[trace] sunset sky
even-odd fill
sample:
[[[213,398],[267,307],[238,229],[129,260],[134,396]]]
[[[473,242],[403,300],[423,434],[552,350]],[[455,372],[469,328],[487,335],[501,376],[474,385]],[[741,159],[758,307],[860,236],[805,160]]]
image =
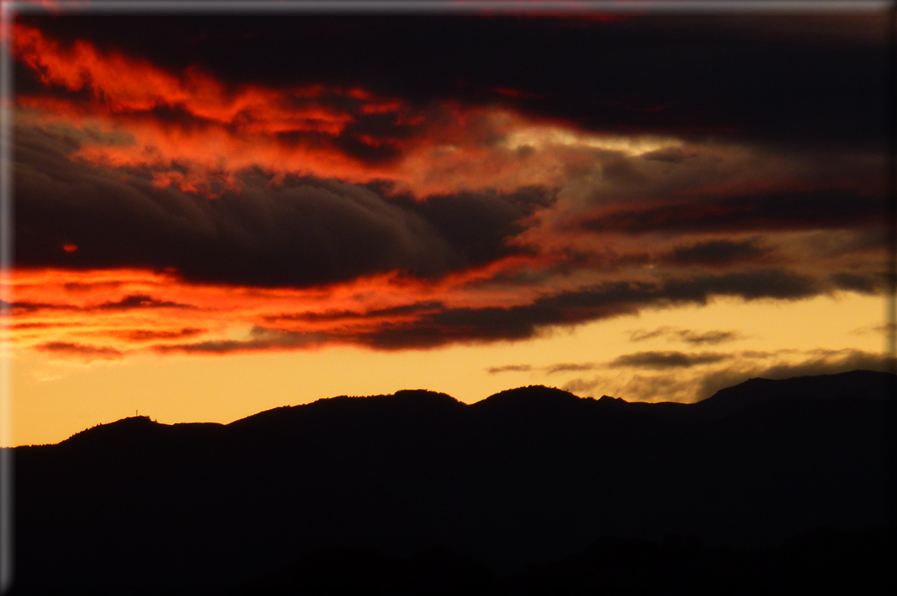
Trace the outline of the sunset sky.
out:
[[[163,422],[230,421],[273,407],[300,404],[335,395],[367,395],[426,387],[471,403],[510,387],[542,383],[586,396],[611,395],[633,401],[694,401],[753,376],[781,377],[886,367],[887,175],[887,12],[755,14],[504,11],[385,13],[102,14],[53,8],[15,15],[7,32],[13,70],[12,187],[15,267],[3,280],[12,426],[3,444],[55,443],[85,428],[139,413]]]

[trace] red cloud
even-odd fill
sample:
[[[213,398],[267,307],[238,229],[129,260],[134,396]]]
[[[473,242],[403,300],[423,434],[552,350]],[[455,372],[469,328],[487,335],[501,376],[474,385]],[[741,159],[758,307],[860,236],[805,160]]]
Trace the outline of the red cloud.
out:
[[[228,285],[186,283],[173,274],[121,269],[86,271],[18,269],[4,280],[6,294],[16,296],[10,305],[10,341],[18,347],[82,358],[117,358],[133,352],[151,350],[166,352],[213,353],[264,349],[281,350],[305,349],[330,343],[366,345],[369,337],[385,329],[413,327],[418,320],[444,308],[473,308],[527,304],[538,290],[477,288],[475,283],[503,272],[512,272],[531,267],[537,262],[527,257],[509,257],[479,269],[460,273],[435,281],[422,280],[395,273],[359,278],[349,282],[304,289],[276,288],[269,289]]]
[[[78,41],[66,49],[34,27],[15,25],[13,48],[16,58],[31,69],[42,84],[72,92],[89,92],[93,101],[44,96],[17,97],[20,106],[27,107],[79,124],[86,117],[98,118],[111,131],[126,131],[135,141],[129,144],[85,144],[75,157],[103,166],[151,168],[156,186],[176,185],[184,191],[214,196],[209,179],[217,181],[220,188],[239,189],[232,176],[237,171],[255,166],[271,171],[318,175],[365,181],[382,175],[333,146],[333,139],[357,119],[354,114],[327,104],[330,97],[348,97],[356,101],[358,114],[381,114],[395,112],[397,119],[404,106],[396,100],[377,98],[362,90],[326,89],[318,85],[299,88],[272,89],[249,85],[231,89],[193,66],[178,74],[169,73],[145,60],[113,52],[103,53],[86,41]],[[153,113],[160,108],[174,110],[189,122],[189,127],[172,123],[161,124]],[[172,167],[175,163],[187,165],[187,173]],[[277,138],[293,135],[289,142]]]
[[[169,73],[142,59],[115,53],[102,53],[87,41],[78,41],[70,48],[64,48],[35,28],[17,24],[14,33],[14,50],[16,58],[31,68],[45,85],[62,87],[70,91],[89,90],[98,104],[108,113],[128,113],[149,111],[161,107],[181,109],[201,120],[236,126],[242,132],[262,132],[269,133],[303,131],[314,131],[337,135],[353,117],[314,101],[324,91],[320,86],[292,89],[284,92],[252,86],[245,86],[233,92],[212,77],[191,66],[178,76]]]
[[[418,110],[395,98],[379,97],[364,88],[328,88],[321,85],[275,88],[252,85],[227,85],[194,66],[174,74],[144,59],[100,50],[83,39],[65,47],[32,26],[16,24],[13,46],[16,59],[32,71],[49,92],[16,97],[19,106],[33,110],[19,119],[41,125],[56,123],[99,129],[106,141],[86,137],[72,157],[100,167],[149,170],[155,187],[175,186],[186,192],[215,198],[225,191],[240,191],[239,173],[252,170],[265,172],[276,179],[284,174],[307,175],[359,183],[381,180],[394,181],[396,190],[422,196],[492,188],[507,192],[526,185],[555,184],[565,158],[549,151],[526,156],[501,144],[510,131],[535,124],[517,114],[497,107],[477,108],[442,102]],[[521,91],[501,88],[496,92],[513,97],[527,94]],[[377,126],[364,128],[371,118],[379,118]],[[392,123],[383,130],[382,116]],[[380,158],[370,158],[371,151],[379,151]]]

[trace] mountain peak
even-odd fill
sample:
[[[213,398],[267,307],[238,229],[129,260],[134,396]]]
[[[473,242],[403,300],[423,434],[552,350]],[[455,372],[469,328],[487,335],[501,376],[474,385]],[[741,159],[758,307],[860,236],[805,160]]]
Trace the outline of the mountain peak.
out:
[[[144,437],[155,434],[163,425],[151,419],[147,416],[134,416],[125,418],[109,423],[101,424],[79,432],[66,439],[63,443],[81,443],[101,441],[110,441],[125,440],[132,441],[136,438]]]
[[[422,389],[404,389],[395,392],[392,396],[384,396],[385,398],[403,402],[419,402],[425,400],[432,403],[441,403],[452,404],[461,403],[453,397],[445,393]]]
[[[571,404],[579,402],[581,398],[569,392],[557,388],[540,385],[532,385],[498,392],[473,405],[494,406],[512,405],[516,407],[536,407],[561,404]]]
[[[827,401],[843,399],[883,399],[893,393],[895,377],[888,373],[863,370],[856,370],[842,373],[796,377],[784,379],[752,378],[737,385],[719,390],[712,396],[695,404],[700,409],[715,416],[725,416],[738,410],[775,399],[794,399]]]

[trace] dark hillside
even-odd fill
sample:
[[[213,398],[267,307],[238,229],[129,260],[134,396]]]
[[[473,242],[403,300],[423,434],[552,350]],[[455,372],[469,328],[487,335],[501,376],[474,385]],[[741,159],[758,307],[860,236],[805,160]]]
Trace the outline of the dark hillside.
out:
[[[57,445],[16,448],[16,571],[19,592],[80,588],[117,591],[138,585],[156,591],[224,589],[283,570],[325,549],[353,549],[408,561],[425,552],[447,552],[472,564],[440,562],[476,576],[482,563],[497,577],[571,557],[603,538],[658,542],[671,535],[692,536],[709,547],[769,549],[822,525],[846,532],[885,526],[887,518],[887,400],[890,375],[860,372],[778,381],[751,380],[694,405],[632,404],[612,398],[582,399],[557,389],[527,387],[503,392],[469,406],[441,393],[414,390],[367,398],[341,397],[267,411],[230,424],[157,424],[146,418],[130,418],[82,432]]]

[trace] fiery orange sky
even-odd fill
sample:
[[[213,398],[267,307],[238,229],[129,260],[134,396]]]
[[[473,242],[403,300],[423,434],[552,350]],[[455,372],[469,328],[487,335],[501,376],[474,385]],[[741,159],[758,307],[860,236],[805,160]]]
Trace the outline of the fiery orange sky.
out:
[[[694,401],[747,378],[886,368],[887,180],[885,14],[730,17],[725,16],[580,18],[575,15],[258,15],[218,16],[104,14],[58,10],[14,15],[7,40],[14,70],[13,137],[14,264],[2,280],[6,356],[13,362],[10,445],[57,442],[86,427],[141,412],[164,421],[229,421],[268,408],[342,394],[373,394],[423,386],[472,402],[511,386],[546,383],[586,396],[608,394],[632,400]]]

